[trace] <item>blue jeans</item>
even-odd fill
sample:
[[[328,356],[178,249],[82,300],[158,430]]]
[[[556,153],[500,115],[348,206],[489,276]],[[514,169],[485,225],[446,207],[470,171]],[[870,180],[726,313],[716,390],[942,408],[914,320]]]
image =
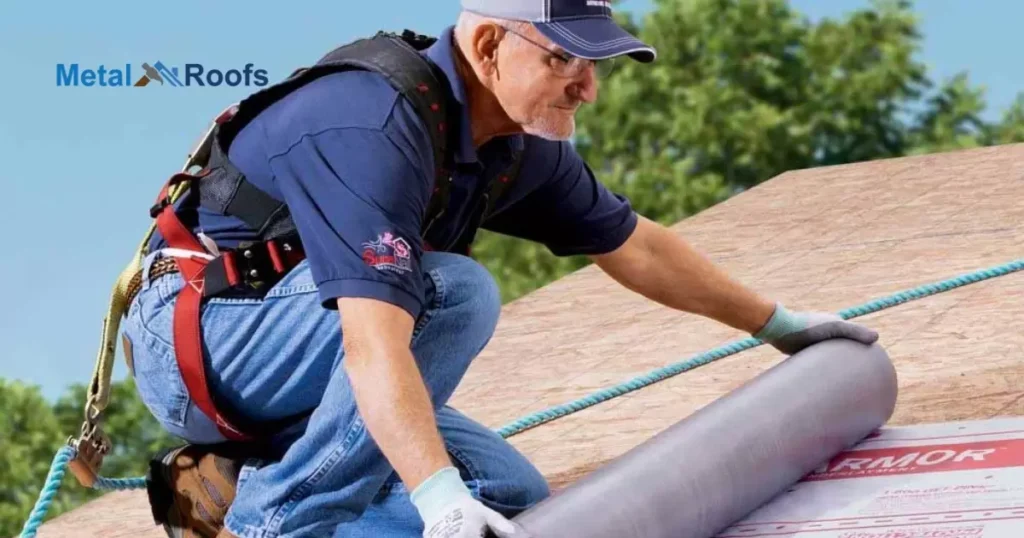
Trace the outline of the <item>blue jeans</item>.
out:
[[[405,487],[371,437],[358,412],[345,368],[339,312],[322,308],[307,262],[302,262],[269,291],[265,299],[215,298],[204,303],[202,318],[209,388],[235,409],[256,420],[273,420],[316,407],[309,419],[274,439],[283,450],[281,459],[247,461],[239,478],[237,496],[224,522],[229,531],[244,538],[318,536],[393,538],[422,536],[422,523]],[[550,495],[546,480],[520,452],[498,435],[446,404],[472,361],[492,336],[501,308],[497,286],[486,269],[468,257],[430,252],[423,257],[423,277],[428,293],[424,311],[416,321],[410,347],[432,398],[439,429],[453,462],[475,497],[510,518]],[[176,363],[171,343],[173,305],[183,280],[175,273],[150,281],[147,270],[140,293],[130,307],[123,331],[133,347],[133,372],[142,401],[168,431],[192,443],[216,443],[225,441],[210,419],[191,402]]]

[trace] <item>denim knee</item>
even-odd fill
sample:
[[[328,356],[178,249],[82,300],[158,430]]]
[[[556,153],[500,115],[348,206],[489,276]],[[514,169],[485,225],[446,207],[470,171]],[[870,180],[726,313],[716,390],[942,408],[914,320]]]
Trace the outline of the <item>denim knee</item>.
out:
[[[429,252],[424,255],[424,268],[431,279],[441,307],[461,326],[456,329],[466,337],[474,336],[478,340],[470,343],[481,350],[488,342],[495,329],[500,316],[502,304],[500,289],[495,279],[486,267],[469,257],[448,253]]]
[[[536,468],[532,468],[529,472],[524,473],[522,484],[522,492],[524,503],[528,506],[532,506],[548,498],[551,494],[550,485],[543,475]]]
[[[497,487],[492,483],[481,487],[481,500],[489,506],[507,517],[514,517],[551,496],[550,485],[539,470],[531,466],[525,466],[520,468],[514,479]]]

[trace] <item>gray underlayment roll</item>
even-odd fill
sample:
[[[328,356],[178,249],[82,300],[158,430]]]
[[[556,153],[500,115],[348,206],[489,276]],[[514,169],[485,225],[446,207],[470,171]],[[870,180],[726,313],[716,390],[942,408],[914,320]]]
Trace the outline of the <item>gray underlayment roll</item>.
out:
[[[890,419],[896,403],[897,381],[894,366],[883,348],[839,339],[822,342],[782,361],[759,376],[514,518],[534,538],[709,538],[748,515],[838,453],[854,445]]]

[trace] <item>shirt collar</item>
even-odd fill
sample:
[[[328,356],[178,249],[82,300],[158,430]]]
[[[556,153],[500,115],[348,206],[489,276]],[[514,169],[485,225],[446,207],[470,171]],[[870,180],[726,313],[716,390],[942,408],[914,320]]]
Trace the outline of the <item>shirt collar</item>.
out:
[[[455,153],[455,162],[459,164],[479,164],[478,155],[473,143],[470,121],[470,116],[465,84],[456,67],[454,53],[454,26],[448,26],[438,37],[437,41],[425,51],[425,55],[439,67],[447,79],[451,88],[458,107],[457,114],[459,119],[458,136],[458,143]],[[513,136],[503,137],[510,151],[521,151],[525,145],[521,135]]]

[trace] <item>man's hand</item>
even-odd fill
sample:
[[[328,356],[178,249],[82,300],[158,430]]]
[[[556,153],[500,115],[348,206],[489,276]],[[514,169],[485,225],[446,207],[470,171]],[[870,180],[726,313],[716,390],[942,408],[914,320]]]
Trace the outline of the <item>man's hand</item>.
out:
[[[526,538],[526,533],[517,525],[472,497],[460,476],[458,470],[453,467],[447,467],[434,474],[412,492],[411,497],[424,522],[423,538],[483,538],[489,530],[500,538]]]
[[[833,338],[845,338],[869,345],[874,343],[879,337],[877,332],[864,326],[844,320],[839,316],[831,313],[817,312],[808,312],[794,313],[789,311],[781,304],[776,304],[776,309],[766,325],[752,336],[788,355],[792,355],[811,345]]]

